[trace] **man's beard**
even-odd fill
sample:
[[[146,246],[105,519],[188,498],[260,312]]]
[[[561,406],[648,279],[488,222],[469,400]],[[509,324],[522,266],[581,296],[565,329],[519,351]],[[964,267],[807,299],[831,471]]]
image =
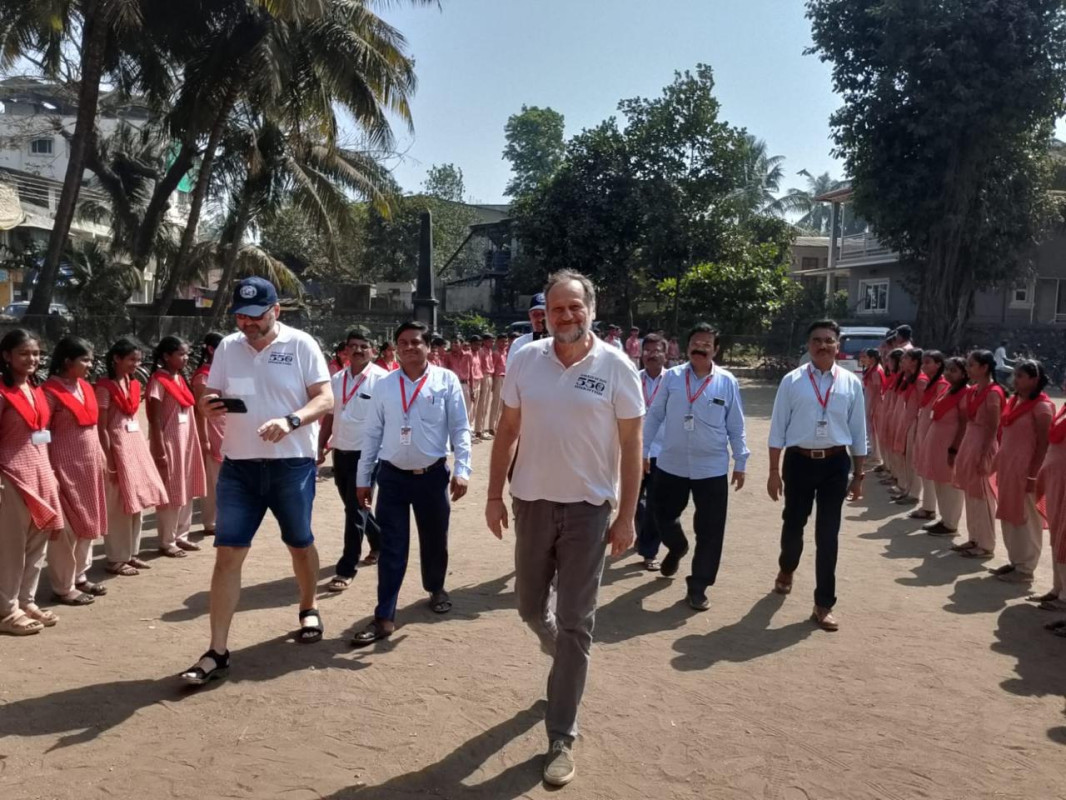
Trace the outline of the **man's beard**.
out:
[[[549,331],[555,339],[557,341],[564,344],[572,344],[577,342],[586,337],[590,330],[587,325],[577,324],[574,331],[566,334],[561,334],[555,331],[549,326]]]

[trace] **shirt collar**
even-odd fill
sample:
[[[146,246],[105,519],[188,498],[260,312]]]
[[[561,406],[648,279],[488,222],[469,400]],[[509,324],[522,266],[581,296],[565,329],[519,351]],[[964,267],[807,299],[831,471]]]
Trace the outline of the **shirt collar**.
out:
[[[594,334],[592,334],[593,343],[591,348],[584,358],[569,367],[562,364],[557,355],[554,348],[554,336],[543,340],[543,344],[542,355],[546,356],[552,360],[561,367],[568,369],[590,360],[605,348],[610,345]]]

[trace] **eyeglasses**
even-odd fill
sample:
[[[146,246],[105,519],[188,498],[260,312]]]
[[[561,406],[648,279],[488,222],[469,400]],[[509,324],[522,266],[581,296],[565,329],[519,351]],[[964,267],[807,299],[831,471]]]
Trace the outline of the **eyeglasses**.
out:
[[[240,313],[236,313],[235,316],[239,322],[241,320],[256,322],[261,321],[265,318],[265,316],[271,312],[268,310],[257,316],[254,316]]]

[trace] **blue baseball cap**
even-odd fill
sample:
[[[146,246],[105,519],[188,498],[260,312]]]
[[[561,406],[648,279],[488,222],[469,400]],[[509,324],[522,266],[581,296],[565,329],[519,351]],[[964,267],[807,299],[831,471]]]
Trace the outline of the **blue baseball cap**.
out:
[[[530,311],[537,310],[546,311],[546,301],[545,294],[541,293],[534,294],[531,299],[529,309]]]
[[[262,277],[249,277],[238,282],[234,289],[232,305],[229,310],[230,314],[240,314],[255,317],[259,317],[278,303],[278,296],[274,285]]]

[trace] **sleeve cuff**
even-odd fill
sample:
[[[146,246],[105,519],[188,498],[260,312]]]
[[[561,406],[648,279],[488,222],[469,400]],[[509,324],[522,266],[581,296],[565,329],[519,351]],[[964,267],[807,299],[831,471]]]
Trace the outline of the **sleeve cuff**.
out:
[[[742,456],[744,457],[734,459],[734,470],[738,472],[746,472],[746,466],[750,456]]]
[[[472,470],[468,466],[456,465],[454,471],[454,476],[461,479],[466,480],[471,476]]]

